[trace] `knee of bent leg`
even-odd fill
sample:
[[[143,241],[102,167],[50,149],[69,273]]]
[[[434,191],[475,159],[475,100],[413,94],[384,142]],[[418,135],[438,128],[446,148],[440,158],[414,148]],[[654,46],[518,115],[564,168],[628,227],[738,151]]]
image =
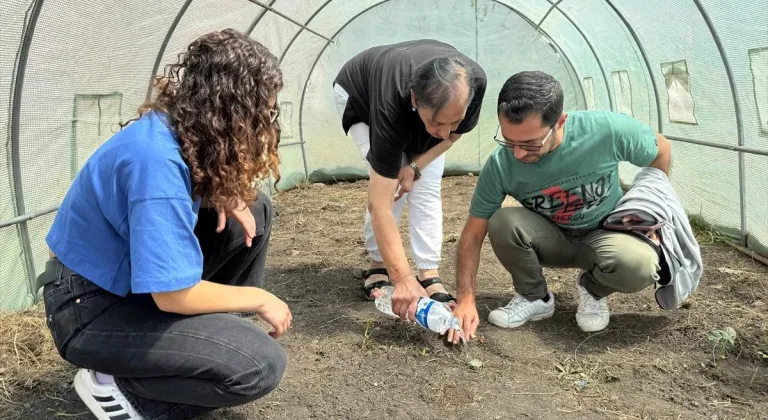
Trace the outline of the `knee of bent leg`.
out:
[[[256,199],[251,205],[250,208],[256,222],[257,234],[268,232],[271,228],[272,221],[274,213],[274,209],[270,198],[263,191],[258,191]]]
[[[619,292],[626,293],[635,293],[640,291],[651,285],[659,279],[659,258],[655,251],[649,246],[645,246],[619,253],[617,257],[607,264],[601,266],[601,271],[614,273],[621,277],[621,281],[616,285]]]
[[[488,233],[489,239],[493,247],[497,247],[498,245],[512,241],[517,244],[521,244],[525,241],[523,232],[519,227],[527,223],[530,211],[521,207],[506,207],[498,210],[492,215],[488,222]]]
[[[242,403],[250,402],[258,399],[272,392],[279,384],[283,378],[287,363],[287,356],[282,346],[272,339],[267,343],[260,343],[260,345],[249,350],[250,358],[255,361],[250,368],[245,370],[240,376],[237,386],[229,387],[230,391],[238,394],[242,396]]]

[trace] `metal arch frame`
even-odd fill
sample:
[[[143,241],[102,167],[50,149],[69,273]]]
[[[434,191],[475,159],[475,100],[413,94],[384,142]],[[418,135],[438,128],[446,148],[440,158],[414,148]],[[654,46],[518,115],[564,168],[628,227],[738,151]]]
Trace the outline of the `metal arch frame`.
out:
[[[517,9],[506,3],[500,0],[491,0],[507,8],[515,13],[530,25],[537,31],[547,38],[557,49],[559,54],[564,57],[568,64],[570,66],[577,78],[579,88],[580,88],[585,107],[587,103],[581,77],[569,57],[556,41],[542,28],[540,26],[543,22],[549,13],[549,12],[544,16],[538,24],[534,23],[531,19]],[[558,0],[558,1],[553,8],[558,4],[564,0]]]
[[[250,36],[255,28],[261,20],[266,14],[268,10],[266,8],[262,8],[262,9],[252,23],[246,33],[246,35],[250,37]],[[267,5],[271,7],[278,0],[270,0],[269,4]]]
[[[305,21],[304,26],[299,29],[290,40],[286,47],[282,52],[277,63],[282,64],[283,60],[292,46],[296,40],[303,32],[306,26],[308,26],[311,22],[325,7],[334,0],[327,0]]]
[[[304,166],[305,176],[309,180],[309,173],[306,159],[306,155],[304,152],[303,125],[303,119],[304,103],[307,87],[312,74],[320,58],[331,42],[329,41],[324,45],[315,58],[306,78],[302,90],[299,108],[299,141],[291,144],[300,144],[302,148],[302,154]],[[391,0],[382,0],[369,6],[355,15],[342,25],[330,38],[335,39],[340,32],[349,24],[363,14],[376,7]]]
[[[305,80],[299,106],[299,135],[300,141],[284,144],[280,147],[284,147],[298,144],[302,146],[302,155],[304,159],[304,163],[305,177],[309,178],[308,168],[304,151],[303,126],[303,119],[304,103],[307,87],[312,74],[320,58],[331,42],[329,40],[323,47],[316,56]],[[333,39],[352,22],[365,13],[374,8],[390,1],[391,0],[383,0],[371,5],[355,15],[342,25],[330,38]],[[579,77],[577,71],[568,57],[565,53],[546,31],[539,28],[537,30],[546,36],[557,48],[574,72]],[[537,25],[523,14],[513,7],[498,0],[492,0],[508,8],[516,13],[533,27],[537,29]],[[583,87],[579,84],[584,102],[586,103]],[[282,55],[285,56],[290,47],[290,43]],[[333,0],[329,0],[322,6],[324,7]],[[310,18],[311,21],[317,13]]]
[[[23,35],[22,42],[15,71],[15,78],[12,92],[11,119],[11,157],[14,185],[15,205],[18,218],[24,216],[26,211],[23,190],[20,155],[20,116],[22,95],[28,58],[38,19],[43,6],[44,0],[36,0],[32,6],[28,22]],[[28,276],[28,285],[33,301],[37,302],[37,292],[34,287],[36,275],[28,227],[26,221],[22,219],[19,224],[19,231],[21,238],[23,253]]]
[[[620,19],[622,21],[637,45],[645,63],[652,85],[657,108],[657,114],[658,132],[663,133],[663,124],[662,111],[658,89],[652,68],[646,52],[633,27],[624,16],[612,2],[611,0],[604,0]]]
[[[332,41],[331,39],[316,31],[306,26],[295,20],[289,16],[275,9],[270,5],[265,4],[258,0],[245,0],[251,3],[259,6],[265,9],[302,28],[312,33],[317,36],[325,39],[328,41]]]
[[[164,39],[158,51],[149,82],[147,87],[146,100],[150,101],[154,85],[155,79],[158,73],[160,65],[168,44],[177,26],[193,0],[186,0],[180,9],[168,30]],[[265,15],[267,10],[301,27],[300,32],[305,29],[320,37],[331,41],[323,35],[311,29],[271,7],[278,0],[271,0],[267,5],[257,0],[246,0],[249,2],[258,6],[262,7],[262,9],[252,23],[246,33],[247,36],[250,36],[252,32],[260,21]]]
[[[146,100],[150,101],[155,81],[159,68],[159,67],[168,44],[178,24],[193,0],[186,0],[185,2],[179,10],[174,20],[169,28],[163,41],[159,49],[153,68],[148,85],[146,96]]]
[[[565,0],[557,0],[557,2],[555,3],[550,2],[550,6],[547,11],[544,15],[540,20],[538,24],[536,25],[537,29],[541,26],[546,19],[557,6]]]
[[[705,22],[715,43],[722,60],[728,79],[731,90],[734,107],[737,126],[737,136],[738,146],[744,147],[744,130],[741,107],[734,76],[728,59],[726,53],[719,36],[709,16],[700,0],[693,0]],[[744,154],[739,150],[738,157],[740,210],[741,226],[741,244],[747,246],[747,225],[745,180],[745,161]]]
[[[610,88],[608,78],[604,68],[601,61],[592,44],[589,40],[586,35],[581,29],[563,10],[558,7],[559,2],[555,5],[552,0],[546,0],[551,4],[553,4],[553,9],[557,9],[572,25],[579,33],[586,43],[593,55],[600,69],[604,79],[609,101],[609,105],[612,111],[615,110],[615,105],[613,97],[611,94],[612,90]]]

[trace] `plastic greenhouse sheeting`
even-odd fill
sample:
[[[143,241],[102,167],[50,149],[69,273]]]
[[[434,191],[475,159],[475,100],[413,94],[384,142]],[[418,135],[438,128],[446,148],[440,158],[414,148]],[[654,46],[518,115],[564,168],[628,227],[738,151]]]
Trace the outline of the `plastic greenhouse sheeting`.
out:
[[[603,109],[626,112],[674,140],[671,178],[687,209],[759,253],[768,254],[768,4],[765,0],[653,0],[640,2],[629,0],[223,0],[114,1],[4,0],[0,5],[0,132],[4,146],[0,153],[0,310],[19,310],[36,302],[30,282],[42,269],[48,253],[43,239],[71,180],[90,155],[145,100],[152,77],[177,56],[191,40],[208,31],[232,27],[260,41],[280,58],[286,85],[281,94],[281,190],[303,182],[366,177],[364,166],[352,141],[344,136],[333,102],[331,82],[346,59],[370,46],[418,38],[435,38],[452,44],[484,66],[490,80],[479,125],[448,152],[446,175],[479,171],[494,146],[496,96],[504,80],[517,71],[537,69],[551,73],[564,85],[566,110]],[[622,165],[621,178],[630,182],[638,168]]]

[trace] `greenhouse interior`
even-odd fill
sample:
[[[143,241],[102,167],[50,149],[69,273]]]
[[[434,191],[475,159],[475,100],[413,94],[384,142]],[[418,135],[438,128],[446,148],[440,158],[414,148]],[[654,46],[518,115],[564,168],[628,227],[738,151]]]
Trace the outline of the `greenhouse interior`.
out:
[[[90,154],[124,122],[134,116],[139,105],[152,95],[151,83],[195,37],[212,30],[234,28],[261,42],[279,58],[285,85],[279,96],[281,133],[280,150],[282,179],[277,187],[286,191],[307,180],[314,182],[362,178],[367,174],[354,146],[346,139],[333,106],[331,83],[345,60],[371,46],[421,38],[444,40],[475,60],[486,70],[489,86],[478,126],[448,152],[445,175],[477,173],[496,144],[491,140],[497,125],[495,107],[499,87],[509,75],[525,70],[540,70],[553,74],[564,87],[566,110],[600,109],[627,113],[672,140],[674,149],[671,180],[688,213],[699,217],[748,251],[765,256],[768,235],[768,9],[764,0],[734,2],[713,0],[639,2],[632,0],[419,0],[348,1],[336,0],[214,0],[99,2],[5,0],[0,6],[0,107],[0,124],[5,146],[0,151],[4,168],[0,173],[0,274],[3,283],[0,310],[19,310],[38,302],[31,285],[48,258],[44,238],[70,183]],[[638,169],[629,165],[621,167],[621,179],[629,183]],[[270,182],[262,187],[273,193]]]
[[[288,358],[283,380],[264,400],[205,414],[204,420],[397,418],[687,419],[763,418],[768,412],[768,35],[768,0],[79,0],[1,0],[0,15],[0,181],[0,419],[86,418],[90,411],[113,420],[139,419],[125,407],[93,408],[77,389],[76,362],[68,362],[51,331],[56,324],[37,281],[51,260],[46,238],[71,185],[95,151],[137,115],[140,107],[156,95],[155,84],[197,37],[229,27],[263,44],[278,60],[284,84],[277,97],[279,136],[279,178],[259,180],[258,187],[275,205],[264,286],[292,310],[292,330],[272,340],[247,322],[248,331]],[[482,245],[477,273],[476,335],[459,347],[417,325],[386,316],[360,293],[368,262],[362,235],[370,170],[340,122],[332,84],[346,62],[367,48],[419,39],[444,41],[480,65],[488,78],[478,123],[446,152],[441,198],[443,225],[441,274],[448,292],[457,293],[460,238],[478,176],[499,146],[497,103],[502,85],[517,72],[539,70],[554,76],[564,89],[564,112],[595,110],[626,114],[670,140],[672,151],[668,178],[700,245],[703,272],[697,290],[673,311],[654,302],[655,283],[640,292],[613,293],[602,330],[595,333],[576,327],[584,300],[582,277],[573,266],[542,269],[559,308],[548,317],[513,329],[491,325],[490,311],[507,303],[517,285],[490,245]],[[625,191],[642,169],[622,161],[618,174]],[[154,419],[171,420],[176,407],[201,408],[185,400]],[[174,363],[193,352],[187,347],[167,349]],[[244,325],[245,312],[227,316],[227,327]],[[72,307],[90,309],[71,292]],[[250,316],[255,325],[267,328],[266,319]],[[215,333],[250,337],[221,327]],[[124,348],[105,339],[112,350]]]

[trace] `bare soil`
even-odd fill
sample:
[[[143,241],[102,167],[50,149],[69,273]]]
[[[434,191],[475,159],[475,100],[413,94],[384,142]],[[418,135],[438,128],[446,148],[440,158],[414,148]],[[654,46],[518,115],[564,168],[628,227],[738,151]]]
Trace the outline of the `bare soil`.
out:
[[[655,302],[651,288],[635,295],[615,295],[610,298],[612,317],[608,329],[592,335],[581,332],[575,322],[576,303],[575,270],[546,270],[549,286],[556,296],[557,312],[553,318],[508,331],[486,323],[488,312],[512,298],[511,278],[495,258],[488,242],[483,247],[479,281],[480,338],[465,349],[448,345],[437,336],[412,325],[379,314],[372,303],[362,299],[360,272],[367,264],[361,238],[367,182],[305,185],[274,197],[278,213],[268,256],[268,289],[285,300],[292,308],[295,326],[280,340],[289,355],[289,366],[283,382],[275,392],[248,406],[216,411],[205,419],[388,419],[508,419],[768,419],[768,330],[768,268],[723,244],[701,243],[706,270],[698,290],[679,311],[662,311]],[[92,419],[70,386],[74,368],[61,361],[53,348],[39,307],[29,312],[0,318],[0,419]],[[450,291],[455,291],[454,273],[457,242],[465,219],[475,180],[473,176],[445,178],[443,186],[444,234],[442,277]],[[707,340],[710,331],[731,327],[738,333],[734,345],[727,348]],[[469,357],[483,362],[479,370],[468,367]],[[406,216],[401,231],[407,239]]]

